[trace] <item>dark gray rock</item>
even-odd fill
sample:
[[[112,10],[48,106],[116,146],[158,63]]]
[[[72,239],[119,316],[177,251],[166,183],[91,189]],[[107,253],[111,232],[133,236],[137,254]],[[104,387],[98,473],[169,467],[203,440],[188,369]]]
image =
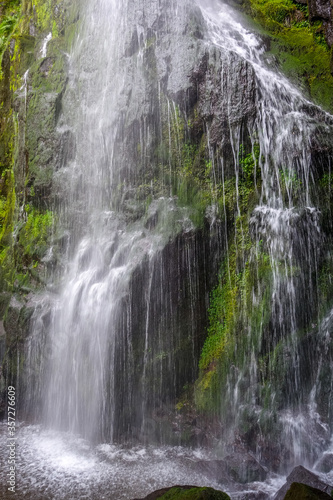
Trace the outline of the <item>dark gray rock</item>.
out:
[[[309,11],[309,16],[311,21],[317,20],[317,19],[330,21],[331,19],[331,4],[330,0],[310,0],[308,1]]]
[[[330,0],[308,0],[309,12],[309,18],[311,22],[322,21],[323,25],[323,29],[326,41],[330,47],[333,45],[333,15],[332,4]]]
[[[297,466],[299,467],[294,468],[288,477],[286,482],[274,497],[274,500],[283,500],[286,494],[292,483],[301,483],[312,487],[322,491],[330,495],[333,486],[328,485],[321,480],[317,475],[308,470],[302,466]],[[289,497],[292,498],[297,498],[295,497]]]
[[[54,59],[50,57],[48,57],[44,59],[39,68],[40,73],[45,77],[47,77],[54,63]]]

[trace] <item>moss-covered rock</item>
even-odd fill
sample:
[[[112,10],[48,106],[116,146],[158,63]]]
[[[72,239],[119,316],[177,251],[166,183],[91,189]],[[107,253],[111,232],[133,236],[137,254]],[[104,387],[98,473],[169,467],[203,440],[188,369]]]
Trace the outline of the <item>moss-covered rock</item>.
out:
[[[286,477],[286,482],[274,496],[274,500],[285,500],[288,490],[291,489],[291,492],[288,497],[289,500],[294,499],[312,498],[312,494],[319,494],[319,492],[329,496],[333,487],[323,482],[318,476],[301,466],[299,466],[294,468],[290,474]],[[296,496],[299,491],[300,497]],[[309,495],[309,497],[301,495]]]
[[[316,488],[300,483],[293,482],[291,485],[284,498],[284,500],[328,500],[332,498],[331,496],[324,492]]]
[[[0,122],[1,137],[0,142],[0,226],[0,272],[1,286],[10,289],[16,280],[18,290],[21,282],[25,285],[33,275],[38,277],[38,269],[44,270],[39,264],[45,255],[51,233],[55,229],[51,211],[51,194],[53,171],[61,160],[63,137],[56,130],[58,117],[61,110],[61,100],[67,84],[67,61],[65,52],[70,49],[79,18],[78,11],[78,4],[65,0],[13,1],[2,2],[0,16],[0,55],[1,59],[0,92],[1,109]],[[38,245],[33,251],[26,235],[34,227],[33,245],[43,240],[43,245]],[[40,221],[45,220],[50,216],[52,221],[46,234]],[[15,229],[16,238],[11,237]]]
[[[230,497],[226,493],[219,491],[212,489],[214,488],[207,487],[181,486],[174,486],[176,487],[162,489],[152,493],[147,496],[144,500],[158,500],[156,499],[165,500],[230,500]]]
[[[284,73],[301,87],[303,92],[316,102],[328,110],[333,111],[333,79],[331,67],[331,49],[333,41],[332,32],[332,25],[333,21],[329,1],[324,8],[320,8],[320,0],[309,2],[310,8],[302,2],[298,2],[291,0],[246,0],[243,5],[246,11],[263,27],[265,31],[271,35],[270,52],[275,58]]]

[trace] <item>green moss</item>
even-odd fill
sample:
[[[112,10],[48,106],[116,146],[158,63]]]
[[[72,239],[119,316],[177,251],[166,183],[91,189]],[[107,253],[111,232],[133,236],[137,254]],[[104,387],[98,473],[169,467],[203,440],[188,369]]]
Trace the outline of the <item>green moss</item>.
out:
[[[15,198],[14,178],[13,173],[9,171],[5,171],[2,175],[3,186],[1,191],[2,195],[0,198],[0,284],[3,290],[10,290],[14,279],[14,260],[12,251],[13,245],[13,240],[12,235],[13,231],[15,204]]]
[[[26,207],[27,215],[27,220],[26,222],[20,231],[19,236],[19,244],[22,245],[24,254],[29,257],[40,259],[44,256],[49,245],[49,239],[51,235],[54,221],[52,213],[49,210],[43,213],[34,208],[30,208],[28,204]]]
[[[2,57],[2,55],[7,46],[9,40],[11,35],[15,28],[18,20],[18,18],[17,13],[13,15],[4,16],[1,20],[0,27],[0,57]]]
[[[0,60],[1,62],[2,56],[8,45],[10,39],[17,26],[19,20],[20,4],[20,0],[9,0],[1,2],[2,12],[2,16],[0,16]]]
[[[323,27],[321,21],[310,24],[307,7],[288,0],[247,0],[245,7],[252,17],[272,35],[271,48],[271,53],[275,55],[283,72],[290,78],[295,81],[310,98],[330,111],[333,111],[333,78],[331,74],[330,62],[331,54],[323,34]]]
[[[176,106],[172,113],[168,112],[168,126],[165,127],[163,144],[167,144],[168,148],[159,147],[159,151],[166,152],[168,156],[163,159],[169,163],[164,166],[165,178],[171,181],[173,195],[177,196],[179,205],[188,208],[189,216],[195,227],[203,227],[208,207],[214,206],[218,216],[225,217],[225,207],[228,212],[227,216],[233,218],[237,210],[254,206],[255,201],[258,197],[258,188],[260,184],[260,178],[259,157],[260,153],[258,144],[254,142],[249,152],[242,146],[239,152],[239,178],[232,177],[223,182],[217,169],[219,154],[218,152],[213,153],[209,150],[206,135],[202,133],[200,139],[192,140],[192,129],[197,128],[198,122],[198,117],[195,109],[186,123],[180,112]]]
[[[226,493],[209,488],[210,487],[198,488],[194,487],[190,489],[184,489],[179,487],[172,488],[166,493],[160,497],[159,496],[160,500],[230,500],[230,497]]]
[[[259,349],[262,333],[270,318],[271,268],[269,256],[263,251],[261,242],[252,239],[250,232],[249,221],[251,213],[258,200],[258,191],[261,182],[259,164],[260,151],[258,145],[254,143],[250,152],[246,152],[242,145],[239,152],[239,177],[228,179],[217,189],[217,200],[220,207],[220,213],[225,215],[229,221],[233,220],[234,232],[229,238],[227,259],[223,263],[218,285],[211,294],[209,310],[209,325],[199,364],[200,374],[196,391],[196,400],[199,408],[208,411],[218,410],[224,404],[221,400],[221,392],[231,365],[242,368],[246,353],[249,348]]]
[[[52,0],[34,0],[33,2],[37,18],[37,24],[38,28],[41,32],[48,31],[46,30],[52,31],[53,24],[52,13]]]
[[[197,399],[201,408],[210,410],[221,408],[220,394],[224,385],[231,365],[243,369],[247,353],[249,349],[259,350],[263,331],[270,320],[271,274],[271,267],[268,255],[259,251],[254,258],[249,257],[249,253],[251,243],[247,240],[237,246],[237,252],[235,243],[229,248],[229,259],[225,261],[219,284],[212,293],[209,310],[209,322],[208,335],[202,350],[199,367],[201,372],[197,387]],[[245,259],[245,265],[241,272],[237,272],[238,261],[241,254]]]
[[[277,40],[273,41],[271,51],[279,58],[282,70],[291,78],[297,81],[301,84],[303,89],[314,101],[323,105],[328,109],[333,109],[333,78],[330,73],[330,54],[327,48],[317,43],[314,34],[307,28],[297,28],[293,27],[282,33]]]
[[[299,500],[323,500],[332,498],[328,494],[316,488],[314,488],[305,484],[293,482],[285,495],[284,500],[293,500],[297,498]]]
[[[290,0],[252,0],[251,3],[251,7],[252,15],[257,19],[267,28],[273,31],[281,31],[281,24],[283,24],[287,18],[287,17],[292,15],[296,11],[296,7],[294,3]]]

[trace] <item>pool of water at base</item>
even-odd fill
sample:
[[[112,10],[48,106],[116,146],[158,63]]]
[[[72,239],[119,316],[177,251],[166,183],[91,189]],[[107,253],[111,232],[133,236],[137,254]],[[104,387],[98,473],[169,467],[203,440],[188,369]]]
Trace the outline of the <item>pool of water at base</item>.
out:
[[[195,467],[196,462],[216,458],[206,450],[167,446],[161,447],[147,446],[126,447],[107,444],[93,445],[77,436],[45,429],[36,425],[19,424],[16,429],[16,448],[6,446],[14,441],[9,441],[7,425],[4,421],[0,426],[0,444],[2,452],[0,458],[0,499],[5,500],[9,499],[46,500],[116,500],[142,498],[154,490],[178,484],[188,484],[200,486],[208,486],[225,491],[234,499],[240,498],[240,492],[233,491],[196,472]],[[285,481],[282,476],[272,476],[264,483],[252,483],[246,487],[246,491],[265,491],[272,497]],[[10,448],[15,453],[16,477],[15,494],[8,490],[9,468],[8,460]]]

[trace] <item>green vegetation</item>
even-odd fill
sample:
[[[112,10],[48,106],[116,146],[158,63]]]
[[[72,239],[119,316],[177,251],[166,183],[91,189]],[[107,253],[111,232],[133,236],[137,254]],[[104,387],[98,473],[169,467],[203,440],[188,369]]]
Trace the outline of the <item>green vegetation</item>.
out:
[[[329,494],[311,486],[306,485],[301,483],[293,482],[285,495],[284,500],[291,500],[296,499],[303,500],[323,500],[331,498]]]
[[[231,366],[237,366],[242,369],[246,358],[245,354],[251,349],[259,349],[260,342],[264,330],[270,320],[271,276],[271,268],[269,256],[262,250],[259,242],[256,247],[250,240],[245,217],[236,219],[236,226],[237,230],[234,243],[229,247],[228,256],[222,267],[218,285],[212,293],[210,302],[208,335],[202,350],[199,367],[201,373],[197,385],[196,398],[199,408],[214,412],[217,408],[221,408],[221,389],[224,385]]]
[[[52,212],[48,211],[44,213],[39,212],[38,210],[26,204],[27,220],[19,234],[19,244],[22,245],[24,254],[29,257],[39,259],[44,256],[48,247],[48,241],[52,233],[53,221],[53,217]]]
[[[199,143],[192,142],[192,131],[195,127],[198,117],[195,109],[192,118],[188,120],[187,126],[176,107],[169,125],[164,131],[164,142],[169,145],[169,153],[168,162],[162,168],[166,182],[171,181],[173,195],[177,196],[179,206],[187,207],[189,211],[189,216],[196,227],[201,227],[204,222],[207,207],[215,206],[218,216],[223,217],[233,218],[237,212],[253,207],[258,197],[258,189],[260,185],[261,172],[259,166],[259,159],[260,153],[259,146],[254,139],[251,151],[246,151],[242,144],[239,153],[239,172],[238,179],[234,176],[227,179],[222,179],[218,167],[218,153],[214,154],[209,152],[206,134],[202,134]]]
[[[8,0],[3,2],[2,3],[2,14],[0,17],[0,61],[2,60],[2,56],[15,29],[17,25],[19,18],[19,14],[21,2],[20,0]]]
[[[12,251],[13,245],[13,241],[12,237],[15,205],[15,200],[14,177],[11,171],[4,171],[2,174],[2,186],[0,200],[0,280],[0,285],[3,290],[11,290],[14,277],[14,260]]]
[[[270,51],[277,59],[283,72],[289,77],[300,84],[304,92],[317,103],[322,105],[328,110],[333,110],[333,78],[330,67],[331,52],[325,40],[323,23],[320,21],[310,22],[307,6],[296,3],[291,0],[248,0],[244,7],[252,17],[272,35]]]
[[[0,53],[1,57],[4,51],[7,46],[8,41],[11,35],[14,30],[18,20],[18,18],[17,13],[13,15],[5,16],[2,20],[0,26]]]
[[[174,487],[160,497],[159,496],[160,500],[230,500],[230,497],[226,493],[219,491],[213,489],[208,487],[200,488],[194,487],[190,489],[184,489],[180,487]]]
[[[0,284],[2,288],[11,291],[14,285],[19,292],[21,286],[36,286],[39,282],[39,275],[45,267],[41,262],[50,243],[54,222],[48,198],[51,187],[53,171],[52,141],[55,141],[55,129],[58,110],[58,97],[64,90],[66,83],[65,52],[74,39],[78,18],[77,2],[50,0],[37,0],[33,2],[29,0],[5,0],[0,7],[0,48],[1,64],[0,87],[0,235]],[[44,66],[39,57],[41,45],[48,32],[52,32],[52,39],[48,45],[48,58]],[[23,86],[23,75],[29,70],[28,85],[34,90],[20,96],[14,93]],[[43,145],[45,133],[48,138],[48,145]],[[16,99],[15,111],[13,108],[14,94]],[[56,7],[61,3],[61,8]]]

